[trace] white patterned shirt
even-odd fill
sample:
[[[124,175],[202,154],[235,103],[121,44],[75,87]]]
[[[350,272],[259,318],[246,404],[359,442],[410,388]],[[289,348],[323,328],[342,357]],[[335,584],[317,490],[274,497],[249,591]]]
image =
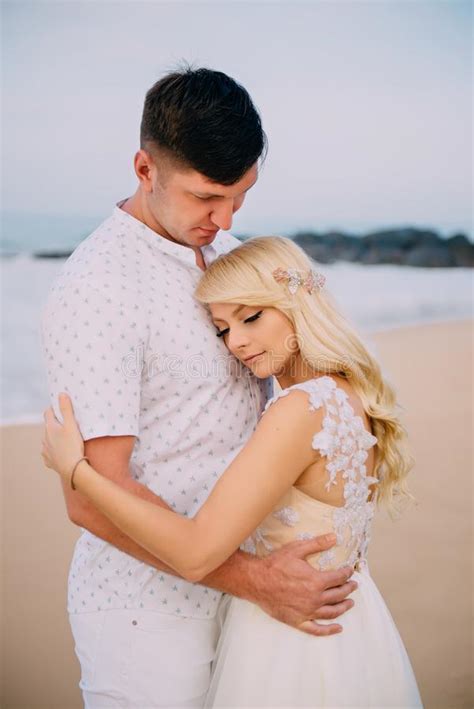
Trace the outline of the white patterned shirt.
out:
[[[51,399],[58,416],[57,397],[62,390],[70,393],[83,437],[134,435],[136,440],[130,464],[133,476],[163,499],[179,514],[193,516],[209,495],[217,480],[250,437],[271,391],[269,381],[259,381],[229,354],[222,340],[218,338],[207,309],[194,299],[193,294],[202,272],[196,264],[194,250],[163,238],[117,206],[111,216],[83,241],[67,261],[51,289],[43,314],[43,343]],[[142,608],[189,617],[213,617],[221,595],[218,591],[185,581],[150,567],[84,530],[76,545],[69,576],[68,610],[72,613],[124,608]],[[206,263],[240,244],[234,237],[218,233],[213,243],[201,249]]]

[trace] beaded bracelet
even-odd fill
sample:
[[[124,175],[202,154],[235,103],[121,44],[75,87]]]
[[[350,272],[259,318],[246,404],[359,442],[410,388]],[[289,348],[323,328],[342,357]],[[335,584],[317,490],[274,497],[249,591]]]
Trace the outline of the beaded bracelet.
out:
[[[79,459],[75,464],[72,470],[70,478],[70,484],[72,489],[76,491],[76,488],[74,484],[74,475],[79,463],[85,460],[89,463],[89,459],[88,458],[84,456]]]

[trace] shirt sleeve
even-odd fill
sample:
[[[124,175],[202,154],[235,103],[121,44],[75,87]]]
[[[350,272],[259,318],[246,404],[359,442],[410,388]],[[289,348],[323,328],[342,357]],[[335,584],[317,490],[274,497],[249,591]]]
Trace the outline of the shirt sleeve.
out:
[[[71,284],[66,288],[51,292],[43,312],[42,321],[42,344],[47,372],[49,394],[56,416],[60,418],[58,406],[58,393],[67,391],[73,402],[74,410],[84,440],[103,436],[138,435],[139,427],[141,377],[145,345],[138,309],[121,304],[97,290],[93,290]]]

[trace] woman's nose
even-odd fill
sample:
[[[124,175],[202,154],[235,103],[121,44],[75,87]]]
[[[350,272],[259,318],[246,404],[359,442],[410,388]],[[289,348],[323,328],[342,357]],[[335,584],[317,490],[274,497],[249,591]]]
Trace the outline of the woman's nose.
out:
[[[249,343],[249,339],[247,335],[241,330],[231,329],[228,336],[227,345],[230,351],[235,354],[238,355],[241,350],[246,347]]]

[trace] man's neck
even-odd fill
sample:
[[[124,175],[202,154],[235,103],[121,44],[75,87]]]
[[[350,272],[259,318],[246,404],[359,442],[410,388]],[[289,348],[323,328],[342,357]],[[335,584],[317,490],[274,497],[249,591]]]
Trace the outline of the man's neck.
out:
[[[200,248],[196,246],[190,246],[177,241],[171,237],[168,233],[156,220],[148,209],[146,204],[139,189],[134,194],[123,202],[120,206],[121,209],[136,219],[144,224],[159,236],[185,247],[192,249],[195,253],[196,260],[196,264],[202,271],[206,270],[206,265]]]
[[[121,209],[142,223],[162,237],[172,241],[175,241],[157,221],[153,216],[147,206],[139,189],[134,194],[123,202],[120,206]]]

